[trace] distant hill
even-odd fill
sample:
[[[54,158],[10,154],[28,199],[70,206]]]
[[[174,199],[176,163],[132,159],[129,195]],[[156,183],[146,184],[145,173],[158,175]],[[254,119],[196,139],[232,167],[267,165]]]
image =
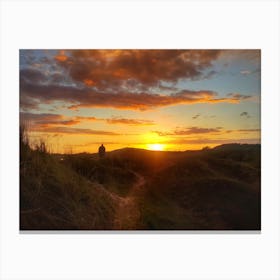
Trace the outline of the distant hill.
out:
[[[242,151],[249,150],[257,150],[261,148],[261,145],[259,144],[243,144],[235,143],[231,143],[229,144],[225,144],[219,145],[213,148],[215,150],[232,150],[230,151],[237,150],[244,150]]]

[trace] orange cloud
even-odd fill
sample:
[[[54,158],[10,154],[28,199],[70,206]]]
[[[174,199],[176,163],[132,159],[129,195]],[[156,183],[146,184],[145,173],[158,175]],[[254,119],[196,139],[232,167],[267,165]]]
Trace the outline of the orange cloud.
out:
[[[32,107],[39,103],[50,103],[56,101],[61,101],[72,104],[67,107],[70,109],[102,107],[111,107],[120,109],[143,110],[147,110],[162,107],[180,104],[209,103],[220,103],[224,102],[229,103],[237,103],[250,97],[240,94],[234,95],[223,98],[219,98],[217,93],[212,91],[200,91],[182,90],[171,95],[153,94],[148,92],[136,93],[118,91],[113,93],[107,92],[100,92],[96,90],[87,88],[80,88],[69,86],[32,84],[28,83],[22,83],[21,88],[21,109]]]
[[[66,53],[62,50],[60,51],[59,52],[55,57],[56,60],[60,62],[64,62],[69,58],[64,54]]]
[[[103,119],[99,119],[95,117],[89,117],[81,116],[77,116],[76,115],[75,120],[82,121],[96,121],[101,120]]]
[[[185,135],[200,134],[217,133],[221,132],[222,127],[210,128],[191,127],[190,127],[186,129],[177,130],[179,129],[170,132],[152,131],[160,136],[180,136]]]
[[[177,129],[173,131],[166,132],[160,131],[151,131],[159,135],[160,136],[180,136],[198,134],[214,134],[233,133],[235,132],[247,134],[248,133],[260,132],[260,129],[241,129],[229,130],[225,130],[221,127],[210,128],[192,127],[188,127],[190,128],[182,129]]]
[[[260,139],[258,138],[248,138],[228,139],[222,138],[218,139],[210,138],[199,138],[193,139],[179,138],[181,139],[176,138],[176,139],[168,141],[169,144],[174,144],[178,145],[187,144],[202,144],[206,145],[211,144],[228,144],[232,143],[245,144],[258,144],[260,143]]]
[[[203,75],[202,71],[210,66],[213,61],[217,59],[221,52],[220,50],[70,50],[68,58],[61,54],[56,56],[57,60],[61,66],[69,70],[70,75],[74,81],[81,81],[94,79],[99,86],[102,86],[102,83],[115,83],[121,80],[133,79],[144,84],[152,84],[156,83],[160,80],[174,82],[181,78],[188,78],[192,79]],[[63,59],[58,59],[60,55]]]
[[[95,83],[92,79],[84,79],[83,81],[85,85],[89,86],[93,86],[96,85],[96,81]]]
[[[69,134],[80,134],[99,135],[112,135],[110,136],[121,135],[119,134],[114,132],[106,131],[95,130],[82,128],[78,128],[60,127],[45,127],[47,128],[41,127],[35,127],[37,128],[33,131],[39,132],[50,133]]]
[[[57,114],[42,114],[24,113],[22,112],[20,116],[21,116],[21,121],[29,124],[29,126],[33,129],[40,127],[43,128],[52,127],[60,125],[67,126],[72,126],[78,124],[82,121],[94,121],[98,120],[94,117],[86,117],[78,116],[69,118],[69,117]]]
[[[237,132],[246,134],[249,133],[259,132],[262,130],[258,129],[239,129],[235,130],[228,130],[224,132],[229,133]]]
[[[154,121],[137,119],[128,119],[120,117],[105,118],[105,119],[101,118],[81,116],[76,116],[70,118],[66,116],[55,114],[39,114],[27,113],[21,112],[20,117],[22,123],[27,123],[32,131],[55,131],[57,127],[62,126],[66,127],[67,126],[72,126],[80,123],[86,121],[104,121],[110,124],[138,125],[155,125]],[[60,131],[63,129],[60,127]],[[71,130],[66,129],[70,132]]]
[[[117,124],[134,125],[145,125],[143,126],[149,125],[153,125],[155,124],[154,121],[147,120],[131,119],[127,119],[118,117],[114,117],[110,119],[106,119],[107,123],[112,124]]]
[[[212,73],[211,69],[212,63],[220,57],[227,50],[69,50],[65,51],[59,50],[53,61],[48,60],[44,62],[56,71],[47,74],[39,69],[22,68],[20,74],[21,81],[20,88],[20,104],[22,110],[35,109],[41,104],[50,104],[56,101],[65,102],[69,109],[88,108],[99,107],[138,110],[147,110],[155,108],[180,104],[209,103],[238,103],[251,97],[237,93],[231,93],[224,97],[219,96],[216,92],[209,90],[180,90],[173,86],[163,86],[164,82],[175,85],[179,80],[192,80],[205,79]],[[243,54],[242,50],[232,50],[235,56]],[[246,56],[253,52],[256,57],[255,51],[245,52]]]

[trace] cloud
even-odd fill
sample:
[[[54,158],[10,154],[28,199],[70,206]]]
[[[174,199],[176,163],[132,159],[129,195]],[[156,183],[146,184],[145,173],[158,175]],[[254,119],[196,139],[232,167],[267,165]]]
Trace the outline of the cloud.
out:
[[[245,95],[238,93],[231,93],[227,94],[228,97],[238,100],[245,100],[251,98],[251,96],[249,95]]]
[[[259,132],[262,130],[258,129],[238,129],[234,130],[228,130],[224,131],[227,133],[239,132],[247,134],[248,133]]]
[[[29,131],[36,132],[52,133],[61,134],[79,134],[102,135],[121,135],[114,132],[89,129],[82,128],[68,127],[74,125],[75,125],[85,120],[88,121],[93,121],[98,120],[94,117],[83,117],[79,116],[71,118],[68,118],[62,115],[56,114],[37,114],[21,112],[20,115],[20,119],[21,123],[26,123]]]
[[[182,136],[186,135],[203,134],[215,134],[232,133],[236,132],[241,133],[247,133],[260,132],[260,129],[244,129],[228,130],[224,130],[223,127],[208,128],[194,127],[190,127],[186,129],[179,129],[169,132],[155,131],[151,131],[161,136]]]
[[[26,110],[38,106],[42,103],[45,103],[49,104],[56,101],[62,101],[69,104],[68,108],[70,109],[102,107],[111,107],[120,109],[143,110],[147,110],[155,108],[180,104],[209,103],[219,103],[223,102],[232,103],[237,103],[249,97],[238,94],[223,98],[219,98],[217,93],[212,91],[200,91],[182,90],[170,95],[154,94],[146,92],[134,93],[120,91],[111,93],[112,92],[100,92],[93,89],[73,86],[51,85],[23,83],[21,85],[21,109]]]
[[[59,125],[70,126],[78,124],[82,121],[95,121],[98,119],[94,117],[85,117],[79,116],[73,117],[69,117],[57,114],[43,114],[45,113],[39,114],[21,112],[20,117],[21,117],[21,121],[27,123],[32,127],[44,127],[55,126]]]
[[[40,124],[42,125],[47,124],[45,125],[52,124],[62,124],[60,123],[64,121],[63,119],[64,119],[63,115],[55,114],[38,114],[21,112],[20,114],[20,118],[21,122],[24,122],[29,124],[30,125]]]
[[[226,63],[228,63],[228,61],[234,61],[238,60],[243,61],[247,61],[255,64],[259,64],[260,63],[261,55],[261,50],[259,49],[237,49],[234,49],[230,50],[224,50],[221,52],[220,59],[226,60],[225,64]]]
[[[257,69],[251,70],[242,70],[241,69],[240,74],[244,76],[252,75],[256,75],[260,74],[261,70],[261,68],[259,67],[255,68]]]
[[[99,93],[92,91],[88,92],[87,96],[83,96],[80,98],[77,94],[75,97],[77,103],[68,107],[70,109],[77,109],[83,107],[112,107],[122,109],[141,110],[141,111],[154,109],[155,108],[168,106],[182,104],[207,103],[238,103],[242,99],[247,99],[242,96],[235,96],[228,98],[218,98],[216,92],[210,91],[194,91],[184,90],[170,95],[154,94],[142,92],[143,93],[134,94],[125,92],[111,93]]]
[[[28,82],[36,83],[40,83],[44,81],[45,81],[46,77],[42,71],[30,68],[25,68],[27,69],[22,69],[20,72],[20,81],[21,83]]]
[[[56,60],[60,62],[64,62],[69,58],[65,55],[65,51],[62,50],[58,52],[58,53],[55,57]]]
[[[175,130],[171,132],[170,132],[152,131],[160,136],[179,136],[197,134],[204,134],[213,133],[217,133],[221,132],[222,127],[210,128],[209,128],[191,127],[189,127],[189,128],[181,130]]]
[[[109,135],[113,136],[117,135],[121,135],[121,134],[113,132],[107,131],[95,130],[82,128],[78,128],[60,127],[37,127],[36,130],[38,132],[52,133],[69,134],[78,134],[97,135]]]
[[[78,116],[73,117],[76,119],[74,120],[77,120],[81,122],[82,121],[95,121],[104,120],[99,118],[98,118],[91,116],[92,117]]]
[[[248,75],[252,74],[252,71],[248,70],[244,70],[240,71],[240,74],[244,75]]]
[[[153,125],[155,124],[154,121],[149,120],[133,119],[128,119],[120,117],[112,117],[114,118],[106,119],[107,123],[112,124],[117,124],[134,125],[145,125],[143,126],[149,125]]]
[[[63,134],[78,134],[101,135],[121,135],[118,133],[107,131],[97,130],[81,128],[68,127],[79,123],[82,121],[93,121],[98,120],[94,117],[87,117],[77,116],[72,118],[68,118],[65,116],[57,114],[35,114],[31,113],[21,112],[20,115],[20,119],[21,123],[25,123],[30,131],[34,132],[53,133],[57,134],[56,136]]]
[[[262,130],[258,129],[240,129],[236,131],[240,132],[259,132]]]
[[[67,80],[66,74],[58,70],[60,69],[52,69],[52,71],[39,69],[35,68],[27,67],[29,68],[25,68],[20,71],[20,85],[24,87],[25,84],[44,85],[51,85],[49,84],[58,85],[62,85],[66,83],[64,82],[70,82],[69,79]]]
[[[241,117],[250,118],[251,117],[248,112],[242,112],[240,115]]]
[[[202,114],[197,114],[193,116],[192,119],[196,119],[200,117],[201,115]]]
[[[215,118],[217,116],[215,115],[203,115],[204,118],[207,119],[211,118]],[[196,119],[200,117],[202,117],[202,114],[197,114],[193,116],[192,119]]]
[[[230,130],[226,130],[225,133],[236,133],[234,132],[245,134],[257,132],[258,132],[262,131],[258,128],[254,128],[250,129],[238,129]]]
[[[195,79],[204,75],[203,71],[211,66],[213,61],[217,59],[222,51],[219,50],[72,50],[62,53],[61,51],[55,58],[61,66],[68,70],[72,79],[78,82],[83,82],[87,80],[92,80],[97,86],[102,86],[102,84],[115,83],[124,80],[132,79],[144,84],[155,85],[159,80],[171,82],[175,82],[182,78]]]
[[[120,124],[127,125],[140,126],[155,125],[154,121],[149,120],[135,119],[129,119],[120,117],[104,118],[97,118],[92,116],[88,117],[84,116],[79,116],[69,117],[57,114],[38,114],[22,112],[21,111],[20,116],[21,122],[25,123],[29,126],[31,130],[36,131],[40,131],[49,127],[54,128],[60,126],[72,126],[86,121],[88,122],[103,121],[109,124]]]
[[[227,144],[231,143],[250,144],[256,144],[260,143],[260,139],[258,138],[253,138],[245,139],[247,138],[235,139],[223,139],[201,138],[193,139],[179,138],[181,139],[176,138],[176,139],[168,141],[168,143],[173,144],[179,145],[182,144],[206,144],[204,145],[211,144]]]
[[[46,51],[43,57],[43,51],[22,50],[21,54],[20,77],[20,102],[21,110],[39,109],[41,104],[51,104],[57,101],[65,102],[69,109],[77,110],[81,108],[92,108],[96,107],[138,110],[147,110],[180,104],[209,103],[217,103],[221,102],[238,103],[249,98],[249,96],[231,92],[227,97],[220,97],[217,92],[209,90],[180,90],[175,87],[176,83],[185,80],[195,80],[208,78],[216,74],[212,67],[213,63],[222,56],[225,50],[70,50]],[[234,51],[236,57],[240,52]],[[41,65],[41,67],[33,66],[34,65]]]

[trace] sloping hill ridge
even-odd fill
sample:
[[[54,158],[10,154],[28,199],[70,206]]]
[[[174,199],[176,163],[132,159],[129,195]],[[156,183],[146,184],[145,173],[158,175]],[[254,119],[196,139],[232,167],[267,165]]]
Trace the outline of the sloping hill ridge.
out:
[[[219,230],[258,230],[261,228],[260,173],[260,145],[247,145],[231,144],[219,146],[213,149],[193,152],[185,152],[183,157],[171,166],[155,174],[150,181],[145,194],[140,203],[142,215],[143,224],[145,228],[154,229],[171,229],[210,230],[214,229]]]
[[[112,229],[114,221],[114,215],[116,206],[116,202],[113,197],[105,189],[100,187],[97,183],[91,182],[66,165],[61,163],[58,159],[49,154],[31,150],[27,145],[22,145],[21,150],[20,173],[20,230],[68,230],[99,229]]]

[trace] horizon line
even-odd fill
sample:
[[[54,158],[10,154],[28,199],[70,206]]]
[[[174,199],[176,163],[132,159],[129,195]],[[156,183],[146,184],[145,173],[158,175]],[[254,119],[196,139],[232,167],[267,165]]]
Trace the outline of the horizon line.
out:
[[[113,151],[118,151],[126,149],[130,149],[143,150],[153,152],[176,152],[181,153],[191,151],[195,152],[196,151],[208,150],[212,150],[220,146],[227,145],[250,145],[261,145],[261,143],[243,143],[234,142],[230,143],[226,143],[220,144],[216,146],[212,147],[207,146],[207,145],[200,149],[196,149],[178,150],[154,150],[145,148],[131,147],[125,147],[117,149],[111,150],[107,150],[106,153],[115,152]],[[76,152],[68,153],[56,153],[48,152],[49,154],[58,155],[71,155],[86,154],[90,154],[94,155],[99,153],[97,152],[93,152],[95,153],[83,151],[85,152],[80,152],[74,153]],[[101,142],[100,146],[102,144]]]

